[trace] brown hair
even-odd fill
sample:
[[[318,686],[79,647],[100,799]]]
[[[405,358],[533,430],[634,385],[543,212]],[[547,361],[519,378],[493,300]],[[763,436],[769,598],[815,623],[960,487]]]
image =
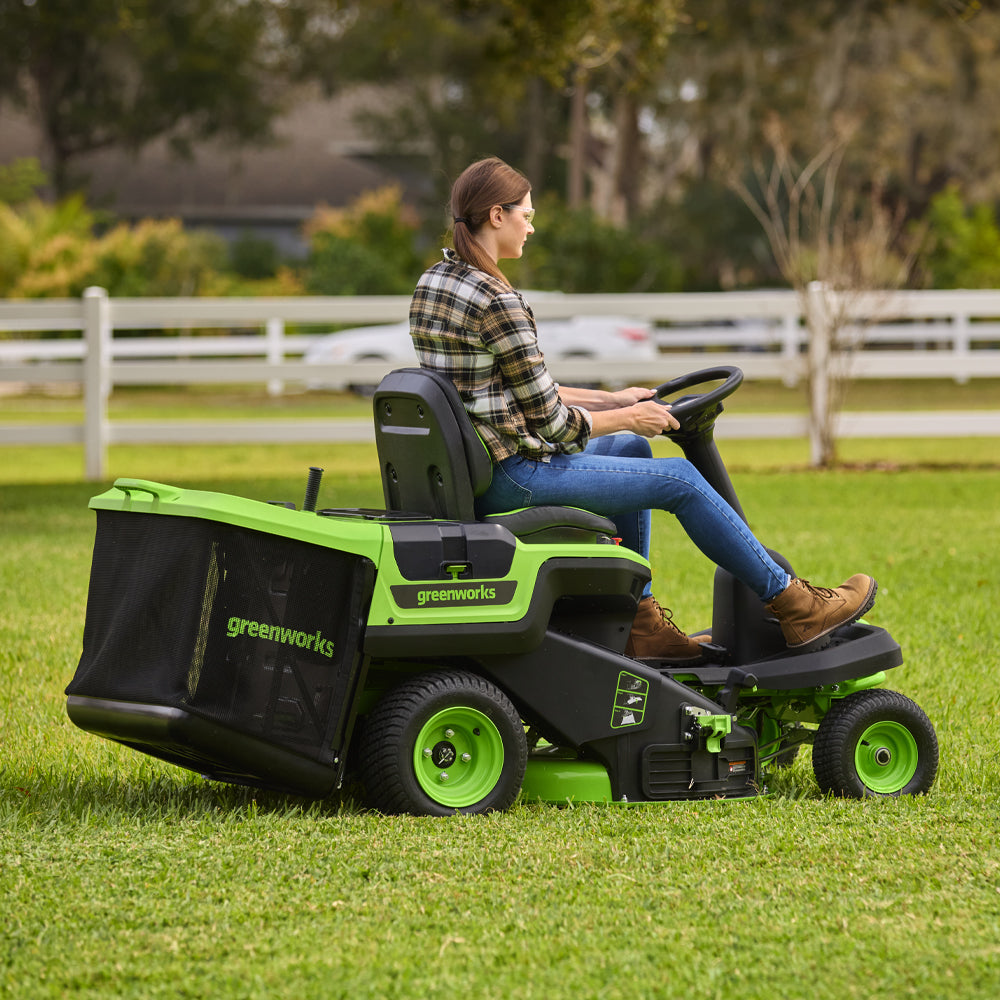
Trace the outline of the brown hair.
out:
[[[467,167],[454,183],[451,193],[451,209],[454,222],[454,247],[458,256],[471,265],[492,275],[509,284],[497,265],[474,236],[474,231],[487,221],[491,207],[498,205],[518,204],[531,190],[531,184],[522,173],[495,156],[475,162]]]

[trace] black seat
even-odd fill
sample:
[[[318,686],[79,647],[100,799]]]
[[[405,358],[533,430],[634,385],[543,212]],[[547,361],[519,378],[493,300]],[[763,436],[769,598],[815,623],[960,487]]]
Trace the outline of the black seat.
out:
[[[476,521],[475,499],[487,490],[492,478],[492,462],[468,415],[455,386],[446,376],[428,368],[402,368],[388,373],[377,388],[373,401],[376,442],[380,465],[386,509],[443,520]],[[486,523],[499,523],[525,541],[567,541],[615,536],[615,522],[588,511],[569,507],[543,506],[483,517]]]

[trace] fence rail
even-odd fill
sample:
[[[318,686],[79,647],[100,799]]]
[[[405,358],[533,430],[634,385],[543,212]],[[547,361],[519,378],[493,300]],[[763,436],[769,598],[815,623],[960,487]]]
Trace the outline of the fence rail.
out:
[[[84,393],[84,423],[71,425],[0,424],[0,444],[84,443],[86,477],[102,479],[109,443],[278,442],[360,440],[372,437],[366,421],[217,421],[209,424],[110,422],[106,402],[114,385],[267,383],[270,393],[280,393],[286,383],[375,384],[386,371],[385,364],[306,365],[300,357],[317,335],[286,332],[289,325],[330,327],[401,321],[407,316],[409,296],[273,298],[110,298],[103,289],[92,288],[80,300],[0,301],[0,346],[0,384],[81,383]],[[626,315],[653,322],[664,370],[650,373],[649,362],[566,360],[552,365],[554,375],[565,382],[615,381],[640,383],[713,364],[737,364],[749,379],[779,379],[791,385],[804,377],[807,336],[800,299],[793,291],[606,295],[541,294],[531,302],[537,319],[556,319],[576,315]],[[858,378],[944,378],[960,382],[979,377],[1000,377],[1000,290],[872,293],[851,299],[850,312],[861,348],[851,355],[851,374]],[[1000,435],[1000,411],[946,414],[844,414],[839,424],[842,436]],[[804,417],[758,416],[727,420],[721,437],[792,437],[804,435]],[[115,331],[175,331],[173,336],[115,336]],[[17,334],[78,332],[80,337],[42,339]],[[226,329],[225,336],[190,332]]]

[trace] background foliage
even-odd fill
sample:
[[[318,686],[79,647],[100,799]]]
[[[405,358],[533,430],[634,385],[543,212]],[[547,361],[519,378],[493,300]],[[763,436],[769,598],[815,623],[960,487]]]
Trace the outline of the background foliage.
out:
[[[325,211],[310,223],[312,258],[294,275],[252,235],[222,254],[198,239],[191,246],[191,273],[135,279],[136,288],[252,291],[263,280],[263,290],[391,291],[412,286],[413,273],[439,246],[449,182],[472,158],[495,153],[526,170],[544,204],[532,253],[516,274],[530,286],[614,291],[736,288],[785,283],[767,240],[733,186],[776,157],[770,136],[778,122],[791,158],[806,166],[840,136],[850,136],[838,161],[837,204],[882,210],[901,221],[892,250],[902,259],[922,254],[910,280],[921,285],[996,285],[990,230],[996,231],[1000,176],[995,154],[1000,133],[1000,10],[975,0],[744,0],[499,0],[206,0],[159,5],[143,0],[50,0],[0,5],[0,100],[34,113],[46,136],[45,175],[25,164],[0,166],[0,200],[27,216],[26,193],[38,188],[49,202],[87,194],[81,156],[109,146],[133,151],[163,139],[181,155],[192,155],[210,137],[234,145],[268,142],[275,118],[301,101],[305,86],[343,95],[363,83],[393,96],[360,119],[379,156],[424,179],[428,197],[421,203],[384,205],[367,222],[351,207],[351,227],[328,231]],[[59,245],[32,259],[33,277],[6,278],[7,294],[63,294],[104,250],[73,251]],[[114,220],[102,218],[92,226],[97,241]],[[160,246],[178,246],[180,236],[158,235]]]

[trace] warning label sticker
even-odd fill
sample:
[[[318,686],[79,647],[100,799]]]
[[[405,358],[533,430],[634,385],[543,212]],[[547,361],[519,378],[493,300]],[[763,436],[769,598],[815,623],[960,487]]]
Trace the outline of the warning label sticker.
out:
[[[611,722],[611,727],[617,729],[641,724],[644,718],[649,691],[649,682],[645,679],[626,671],[619,674]]]

